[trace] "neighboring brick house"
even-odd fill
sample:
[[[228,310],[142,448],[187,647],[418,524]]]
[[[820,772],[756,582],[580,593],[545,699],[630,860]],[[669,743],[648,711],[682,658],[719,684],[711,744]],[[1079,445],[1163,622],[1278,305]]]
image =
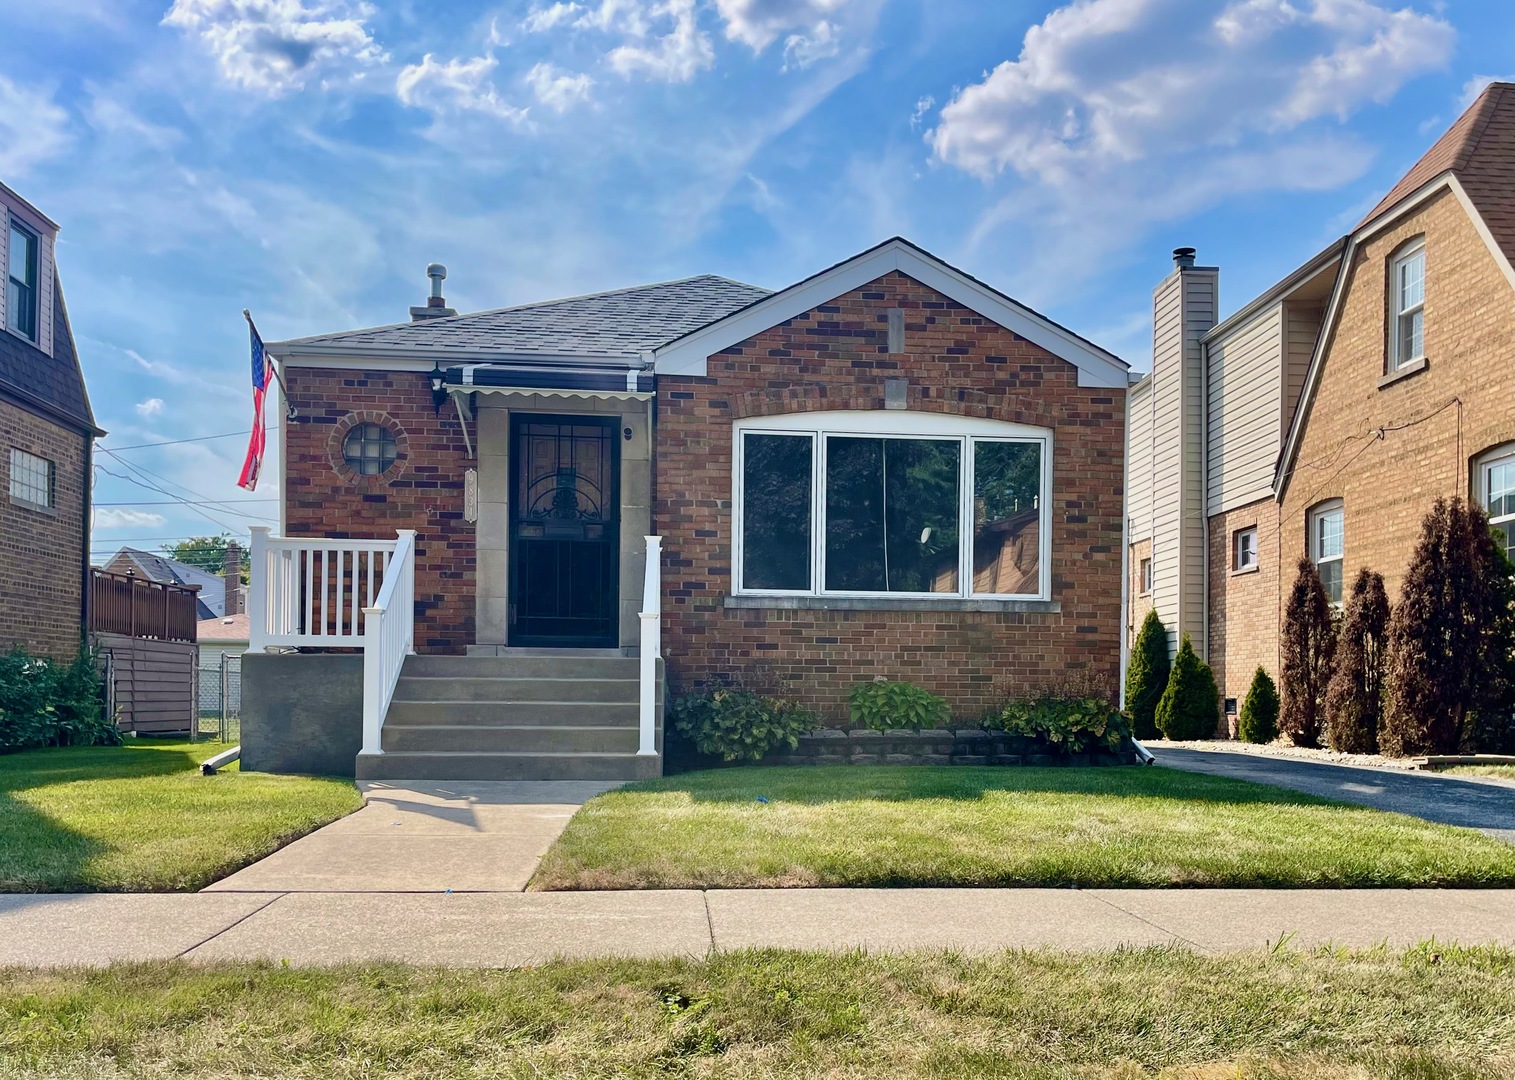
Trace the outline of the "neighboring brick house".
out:
[[[1129,559],[1153,559],[1151,599],[1174,635],[1186,631],[1214,667],[1227,713],[1233,713],[1259,664],[1278,676],[1281,615],[1301,556],[1314,559],[1333,599],[1341,599],[1360,567],[1378,570],[1395,600],[1426,512],[1437,497],[1462,496],[1480,501],[1497,524],[1515,524],[1515,110],[1515,84],[1493,84],[1354,230],[1218,325],[1212,299],[1218,271],[1183,264],[1157,291],[1153,372],[1130,393]],[[1132,603],[1126,638],[1129,646],[1139,606]]]
[[[37,654],[66,659],[77,653],[86,624],[92,444],[103,433],[94,423],[54,263],[57,225],[9,188],[0,183],[0,278],[6,285],[0,296],[0,468],[5,491],[0,503],[0,650],[17,644]]]
[[[720,678],[780,678],[830,723],[845,723],[847,689],[874,676],[909,679],[946,695],[957,716],[970,720],[1012,691],[1076,682],[1115,689],[1122,606],[1121,500],[1127,366],[1113,355],[898,238],[776,293],[713,276],[457,317],[444,305],[436,266],[432,301],[398,326],[272,343],[295,417],[283,425],[283,531],[291,537],[393,537],[398,529],[416,529],[414,643],[418,652],[524,660],[547,648],[561,679],[618,655],[636,655],[643,607],[645,535],[662,537],[662,655],[675,690]],[[470,764],[418,760],[408,766],[474,770]],[[256,697],[256,664],[244,669],[250,701]]]

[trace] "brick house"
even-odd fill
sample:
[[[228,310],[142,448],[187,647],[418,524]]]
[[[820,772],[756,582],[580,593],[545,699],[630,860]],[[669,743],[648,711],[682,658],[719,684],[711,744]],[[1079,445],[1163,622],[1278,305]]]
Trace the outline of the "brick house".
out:
[[[0,462],[6,496],[0,503],[0,650],[17,644],[36,654],[67,660],[77,653],[87,621],[92,440],[104,433],[94,423],[54,263],[57,224],[9,188],[0,183],[0,277],[7,285],[0,297]]]
[[[394,688],[376,716],[369,691],[359,776],[629,776],[659,769],[655,752],[632,756],[639,717],[651,752],[650,640],[676,692],[722,677],[780,679],[830,723],[843,723],[849,686],[876,676],[909,679],[947,696],[957,716],[974,717],[1013,690],[1074,681],[1116,686],[1121,622],[1121,531],[1126,365],[1109,353],[905,241],[894,239],[776,293],[712,276],[464,316],[446,307],[436,266],[432,299],[395,326],[272,343],[295,418],[283,424],[282,540],[254,532],[251,651],[244,666],[244,725],[276,709],[259,672],[278,669],[283,688],[299,683],[298,665],[260,654],[271,644],[355,643],[374,558],[388,581],[398,552],[413,561],[413,656],[371,678]],[[561,714],[594,730],[551,731]],[[383,553],[362,545],[399,535]]]
[[[1259,665],[1278,677],[1281,617],[1299,558],[1310,557],[1338,603],[1360,567],[1378,570],[1395,600],[1426,512],[1438,496],[1478,499],[1496,523],[1515,523],[1515,100],[1515,84],[1491,85],[1353,231],[1229,317],[1217,322],[1218,269],[1198,266],[1188,248],[1176,253],[1177,267],[1155,292],[1153,370],[1129,396],[1128,645],[1147,610],[1155,606],[1173,635],[1187,632],[1214,669],[1225,702],[1220,731],[1234,733],[1235,711]]]

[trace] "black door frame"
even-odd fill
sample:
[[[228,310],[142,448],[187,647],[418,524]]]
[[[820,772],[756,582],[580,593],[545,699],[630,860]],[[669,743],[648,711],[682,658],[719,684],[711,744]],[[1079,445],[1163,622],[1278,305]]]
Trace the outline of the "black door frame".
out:
[[[508,569],[508,610],[507,643],[514,647],[601,648],[620,646],[619,605],[621,478],[620,417],[615,415],[542,413],[512,410],[509,415],[509,460]],[[607,611],[608,629],[604,636],[575,638],[534,636],[520,630],[517,618],[517,598],[524,595],[518,584],[522,570],[521,550],[524,543],[549,541],[519,537],[519,497],[521,470],[525,465],[520,428],[522,424],[549,424],[602,427],[607,431],[610,454],[605,540],[576,542],[604,544],[609,550],[609,586],[603,602]]]

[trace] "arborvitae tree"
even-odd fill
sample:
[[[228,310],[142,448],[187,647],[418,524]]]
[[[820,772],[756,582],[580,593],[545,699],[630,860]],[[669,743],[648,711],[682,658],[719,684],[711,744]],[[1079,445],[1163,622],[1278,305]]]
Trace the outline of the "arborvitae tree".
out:
[[[1383,687],[1390,606],[1381,575],[1364,568],[1354,581],[1337,641],[1334,667],[1325,696],[1325,717],[1327,741],[1332,750],[1350,753],[1372,753],[1378,750],[1378,733],[1382,718]]]
[[[1155,711],[1168,683],[1171,666],[1168,650],[1167,632],[1156,610],[1148,612],[1137,635],[1131,654],[1126,678],[1125,697],[1126,709],[1131,718],[1133,735],[1138,739],[1156,738],[1159,733],[1155,720]]]
[[[1241,709],[1238,726],[1238,735],[1241,740],[1261,744],[1272,743],[1279,735],[1278,722],[1280,707],[1279,695],[1274,682],[1263,667],[1259,665]]]
[[[1390,618],[1386,683],[1388,698],[1379,742],[1385,752],[1393,755],[1440,754],[1505,746],[1511,738],[1512,684],[1511,654],[1515,644],[1515,589],[1510,580],[1510,565],[1494,539],[1483,509],[1456,498],[1437,501],[1423,522],[1422,533],[1405,578],[1401,601]]]
[[[1166,738],[1177,740],[1213,739],[1218,723],[1218,690],[1212,671],[1196,654],[1189,637],[1186,633],[1174,662],[1168,683],[1156,709],[1155,721],[1158,728]]]
[[[1324,698],[1332,667],[1336,638],[1330,603],[1313,562],[1302,558],[1298,565],[1298,573],[1286,606],[1281,644],[1283,689],[1280,728],[1296,746],[1319,747],[1323,723]]]

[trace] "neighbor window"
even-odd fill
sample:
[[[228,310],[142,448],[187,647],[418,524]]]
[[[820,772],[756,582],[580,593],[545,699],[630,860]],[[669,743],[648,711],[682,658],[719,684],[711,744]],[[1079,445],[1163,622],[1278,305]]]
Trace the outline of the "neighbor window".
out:
[[[49,460],[12,447],[10,458],[10,496],[14,500],[38,507],[51,508],[54,500],[53,463]]]
[[[1258,565],[1258,531],[1255,526],[1237,530],[1233,535],[1233,571],[1240,571],[1256,569]]]
[[[352,428],[345,438],[342,451],[345,462],[361,476],[374,476],[384,473],[396,459],[397,451],[395,436],[386,428],[375,423],[363,423]]]
[[[937,415],[903,416],[861,412],[805,414],[740,422],[736,431],[737,588],[739,592],[864,595],[1043,597],[1046,592],[1048,432],[1000,422]]]
[[[1342,503],[1338,501],[1321,505],[1310,513],[1309,530],[1310,557],[1315,564],[1329,600],[1333,604],[1340,604],[1342,600],[1344,537],[1344,512]]]
[[[1391,275],[1391,337],[1389,370],[1393,371],[1424,357],[1424,308],[1426,267],[1424,242],[1417,243],[1393,259]]]
[[[1515,560],[1515,451],[1506,451],[1503,455],[1484,460],[1479,467],[1479,490],[1492,527],[1496,530],[1506,554]]]
[[[38,304],[37,299],[38,255],[38,238],[33,234],[12,221],[9,231],[8,281],[6,310],[8,325],[14,331],[32,341],[37,341]]]
[[[1148,595],[1152,592],[1153,580],[1153,566],[1151,558],[1142,558],[1139,565],[1140,579],[1140,595]]]

